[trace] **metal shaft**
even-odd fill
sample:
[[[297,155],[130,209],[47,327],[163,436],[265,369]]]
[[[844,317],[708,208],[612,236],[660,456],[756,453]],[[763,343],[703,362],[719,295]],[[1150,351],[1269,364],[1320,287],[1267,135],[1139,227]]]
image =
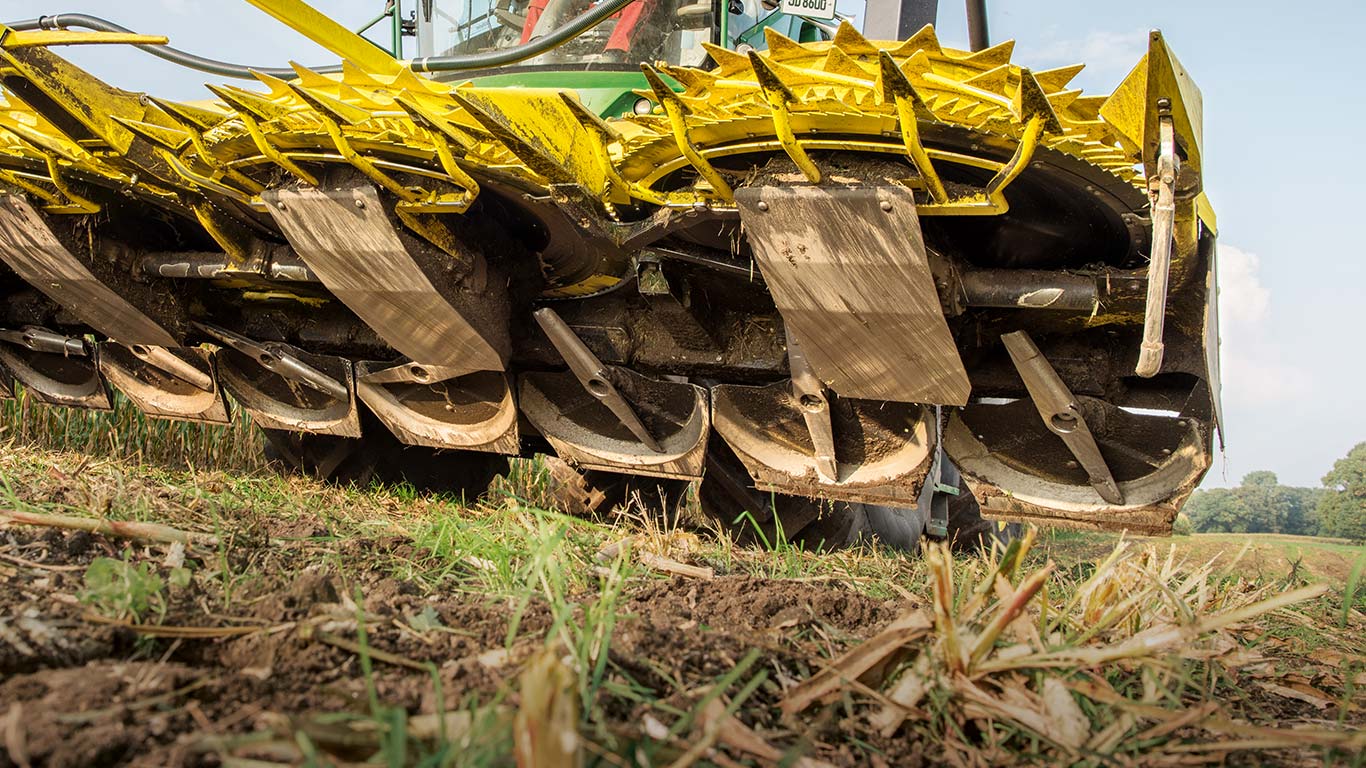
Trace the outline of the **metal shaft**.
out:
[[[970,47],[972,51],[980,51],[990,46],[986,6],[986,0],[966,0],[967,21]]]

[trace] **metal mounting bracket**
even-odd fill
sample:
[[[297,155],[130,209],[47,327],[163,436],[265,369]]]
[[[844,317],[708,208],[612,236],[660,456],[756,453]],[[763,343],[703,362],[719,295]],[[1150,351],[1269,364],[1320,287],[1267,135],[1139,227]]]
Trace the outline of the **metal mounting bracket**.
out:
[[[292,354],[285,345],[271,342],[259,343],[234,332],[201,323],[194,323],[197,328],[226,346],[252,358],[264,368],[284,378],[304,385],[338,400],[348,401],[350,394],[347,386],[304,362]]]
[[[1040,416],[1047,428],[1061,439],[1086,472],[1091,484],[1104,500],[1113,504],[1124,504],[1124,498],[1079,408],[1075,397],[1025,331],[1016,331],[1002,335],[1002,340]]]
[[[532,313],[536,320],[587,392],[607,406],[626,428],[651,450],[659,453],[663,450],[656,438],[652,436],[632,406],[618,390],[614,383],[611,369],[600,361],[553,309],[543,308]]]

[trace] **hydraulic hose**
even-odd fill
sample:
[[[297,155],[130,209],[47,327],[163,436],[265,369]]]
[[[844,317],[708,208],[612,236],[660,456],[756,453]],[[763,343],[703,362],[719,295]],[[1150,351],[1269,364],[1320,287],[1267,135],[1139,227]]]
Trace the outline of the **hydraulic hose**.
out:
[[[410,61],[411,68],[417,72],[445,72],[489,68],[511,64],[538,56],[595,27],[636,0],[606,0],[544,36],[512,48],[465,55],[417,58]],[[293,68],[255,67],[206,58],[164,45],[137,45],[140,49],[160,58],[188,68],[224,77],[255,80],[253,71],[284,79],[292,79],[297,76]],[[19,31],[81,28],[107,32],[135,34],[133,30],[99,17],[77,13],[63,13],[7,23],[7,27]],[[312,69],[323,73],[340,71],[339,65]]]
[[[281,78],[292,79],[298,76],[291,68],[254,67],[204,58],[172,47],[160,45],[137,45],[139,49],[158,57],[189,68],[225,77],[244,79],[254,79],[253,71]],[[47,30],[81,28],[99,31],[134,34],[134,31],[100,17],[76,13],[63,13],[14,22],[9,22],[4,25],[16,31]],[[340,71],[340,66],[315,70],[321,72]]]

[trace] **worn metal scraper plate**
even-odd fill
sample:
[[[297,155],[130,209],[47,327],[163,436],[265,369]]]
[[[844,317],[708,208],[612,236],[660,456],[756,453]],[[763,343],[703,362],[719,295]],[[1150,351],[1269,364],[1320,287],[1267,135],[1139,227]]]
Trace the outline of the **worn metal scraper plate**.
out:
[[[113,409],[108,387],[98,370],[94,360],[89,357],[80,357],[32,351],[8,345],[0,345],[0,378],[11,378],[23,386],[25,395],[45,404],[64,407],[105,411]]]
[[[100,333],[124,343],[169,347],[177,346],[175,339],[163,328],[99,280],[77,257],[64,247],[34,208],[23,198],[13,195],[0,195],[0,258],[22,278]]]
[[[864,399],[958,405],[966,404],[971,385],[943,313],[930,269],[911,190],[901,187],[826,188],[794,185],[753,187],[737,190],[735,197],[761,272],[789,331],[799,338],[807,358],[817,375],[839,395]]]
[[[450,379],[427,383],[431,371],[416,364],[396,365],[392,363],[361,361],[356,364],[358,395],[402,443],[446,449],[476,450],[513,455],[520,452],[517,408],[507,375],[501,372],[481,371]],[[396,377],[382,382],[383,374],[397,371],[409,372],[408,380]]]
[[[271,213],[296,251],[326,287],[394,348],[420,364],[457,367],[467,370],[501,370],[505,367],[498,352],[437,290],[412,258],[397,235],[374,187],[363,185],[339,189],[282,189],[263,194]]]
[[[177,357],[206,376],[210,385],[208,389],[202,389],[140,359],[128,348],[116,343],[103,343],[99,345],[98,366],[106,381],[125,394],[143,413],[155,418],[217,424],[230,424],[228,405],[217,381],[210,353],[206,350],[195,348],[167,349],[166,353]]]

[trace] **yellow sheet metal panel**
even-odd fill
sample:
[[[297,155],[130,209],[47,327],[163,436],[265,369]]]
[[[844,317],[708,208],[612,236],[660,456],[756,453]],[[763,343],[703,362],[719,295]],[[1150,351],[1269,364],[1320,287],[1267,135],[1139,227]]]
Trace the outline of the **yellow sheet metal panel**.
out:
[[[361,36],[353,32],[301,0],[247,0],[254,6],[295,30],[342,59],[351,61],[370,74],[397,75],[404,65]]]

